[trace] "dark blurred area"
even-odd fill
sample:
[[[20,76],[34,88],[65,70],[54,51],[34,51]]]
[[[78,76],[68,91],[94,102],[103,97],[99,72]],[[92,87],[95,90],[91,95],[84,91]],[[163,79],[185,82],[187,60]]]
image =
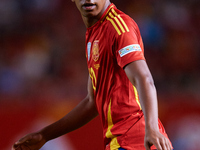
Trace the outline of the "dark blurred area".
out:
[[[74,3],[69,0],[0,0],[0,115],[1,119],[0,132],[0,149],[6,150],[10,148],[12,143],[19,138],[22,134],[26,134],[43,126],[59,118],[69,111],[81,100],[86,96],[88,74],[85,53],[85,33],[86,29],[83,23],[80,15]],[[154,79],[158,94],[160,118],[166,129],[175,149],[179,150],[199,150],[200,128],[200,46],[200,0],[194,0],[187,1],[181,0],[165,0],[161,1],[151,0],[125,0],[121,1],[113,0],[112,2],[120,9],[132,17],[137,22],[143,38],[145,50],[145,56]],[[69,150],[77,150],[75,138],[69,138],[75,136],[79,133],[72,133],[61,143],[68,143]],[[94,126],[100,126],[98,120],[93,122]],[[81,133],[85,134],[86,127]],[[67,149],[65,144],[63,149]],[[80,146],[83,144],[78,141]],[[31,127],[38,126],[38,128]]]

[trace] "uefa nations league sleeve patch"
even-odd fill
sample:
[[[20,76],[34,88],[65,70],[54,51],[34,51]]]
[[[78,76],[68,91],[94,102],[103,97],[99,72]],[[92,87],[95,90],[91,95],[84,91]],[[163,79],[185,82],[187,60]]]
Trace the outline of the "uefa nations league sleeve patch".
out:
[[[118,51],[120,56],[121,57],[122,57],[132,52],[138,51],[142,51],[141,48],[139,44],[134,44],[127,46],[123,48]]]

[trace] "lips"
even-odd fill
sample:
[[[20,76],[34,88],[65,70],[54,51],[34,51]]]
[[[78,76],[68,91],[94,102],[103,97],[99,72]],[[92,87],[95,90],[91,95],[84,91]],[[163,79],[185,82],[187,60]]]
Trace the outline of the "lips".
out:
[[[97,6],[93,3],[86,3],[82,5],[83,9],[90,11],[88,10],[92,10]]]

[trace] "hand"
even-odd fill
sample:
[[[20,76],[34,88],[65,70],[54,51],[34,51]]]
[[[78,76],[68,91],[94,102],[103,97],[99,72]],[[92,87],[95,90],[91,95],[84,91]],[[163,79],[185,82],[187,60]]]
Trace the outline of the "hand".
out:
[[[158,131],[146,131],[144,143],[146,150],[150,150],[150,148],[153,144],[157,149],[158,150],[172,150],[171,142],[167,139],[169,138],[167,138]]]
[[[46,142],[47,141],[43,138],[42,134],[38,133],[32,133],[30,134],[29,134],[23,137],[12,146],[12,150],[39,150]]]

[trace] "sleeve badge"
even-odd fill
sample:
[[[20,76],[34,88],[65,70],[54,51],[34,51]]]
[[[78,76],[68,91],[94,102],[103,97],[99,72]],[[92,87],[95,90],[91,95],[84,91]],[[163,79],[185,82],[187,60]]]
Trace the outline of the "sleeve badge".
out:
[[[142,51],[141,48],[139,44],[134,44],[127,46],[123,48],[118,51],[120,56],[121,57],[122,57],[132,52],[138,51]]]

